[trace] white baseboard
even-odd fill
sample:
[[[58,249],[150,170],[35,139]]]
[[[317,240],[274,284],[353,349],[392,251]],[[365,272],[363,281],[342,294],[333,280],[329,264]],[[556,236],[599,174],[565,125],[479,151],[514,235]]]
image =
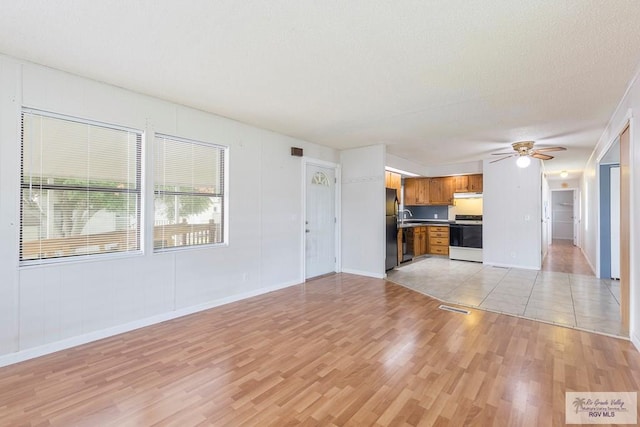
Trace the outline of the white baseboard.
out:
[[[633,330],[630,335],[630,339],[633,344],[638,351],[640,352],[640,338]]]
[[[364,276],[374,278],[380,279],[384,279],[385,278],[385,274],[372,273],[372,272],[358,270],[354,269],[342,268],[342,272],[345,273]]]
[[[49,354],[109,337],[141,328],[177,318],[223,305],[300,284],[298,281],[292,281],[223,298],[202,304],[191,306],[141,319],[124,324],[68,338],[62,340],[0,356],[0,367],[6,366]]]
[[[599,277],[597,272],[595,268],[589,259],[587,255],[584,251],[582,247],[580,247],[580,250],[584,258],[587,262],[594,276]]]

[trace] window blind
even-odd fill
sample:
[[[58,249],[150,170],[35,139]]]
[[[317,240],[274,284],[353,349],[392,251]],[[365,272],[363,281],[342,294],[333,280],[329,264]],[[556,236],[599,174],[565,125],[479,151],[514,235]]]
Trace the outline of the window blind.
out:
[[[223,243],[225,180],[226,147],[162,135],[156,135],[154,146],[154,204],[155,208],[154,241],[154,249],[161,250],[178,247]]]
[[[22,110],[20,260],[24,262],[118,252],[134,252],[140,250],[140,232],[141,132],[30,110]]]

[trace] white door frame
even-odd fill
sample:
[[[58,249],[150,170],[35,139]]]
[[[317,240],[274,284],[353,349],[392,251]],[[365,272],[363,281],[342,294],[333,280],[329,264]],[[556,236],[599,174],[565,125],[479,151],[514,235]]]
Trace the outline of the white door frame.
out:
[[[307,185],[306,181],[307,169],[308,165],[314,165],[334,169],[336,182],[335,183],[335,216],[336,220],[335,229],[335,246],[334,250],[336,262],[335,263],[335,272],[341,272],[341,204],[341,172],[340,165],[335,163],[307,157],[303,155],[303,159],[302,177],[301,181],[302,185],[302,215],[300,232],[301,238],[301,267],[302,276],[300,282],[306,282],[306,223],[305,225],[306,217]]]
[[[581,248],[580,230],[581,224],[581,199],[579,189],[574,187],[568,187],[566,188],[556,188],[550,189],[549,206],[550,204],[550,216],[551,220],[549,223],[549,241],[553,242],[553,200],[553,193],[558,192],[572,192],[573,208],[572,213],[573,217],[572,226],[572,231],[573,237],[572,242],[575,242],[575,247]]]

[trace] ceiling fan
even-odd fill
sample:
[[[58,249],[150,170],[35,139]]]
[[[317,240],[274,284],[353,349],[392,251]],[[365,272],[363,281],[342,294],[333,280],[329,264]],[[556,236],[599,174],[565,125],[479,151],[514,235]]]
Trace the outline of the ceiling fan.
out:
[[[511,143],[514,151],[513,153],[493,153],[493,155],[505,156],[489,163],[494,163],[514,156],[518,156],[517,165],[524,168],[529,165],[531,157],[542,160],[549,160],[555,157],[544,153],[546,152],[561,151],[565,151],[566,147],[545,147],[534,149],[534,141],[521,141],[519,142]]]

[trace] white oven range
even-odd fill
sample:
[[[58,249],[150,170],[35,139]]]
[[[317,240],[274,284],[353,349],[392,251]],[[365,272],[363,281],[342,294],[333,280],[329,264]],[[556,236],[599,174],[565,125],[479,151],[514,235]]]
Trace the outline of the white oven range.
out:
[[[450,225],[450,235],[449,258],[459,260],[483,262],[482,247],[482,215],[456,215],[454,223]]]

